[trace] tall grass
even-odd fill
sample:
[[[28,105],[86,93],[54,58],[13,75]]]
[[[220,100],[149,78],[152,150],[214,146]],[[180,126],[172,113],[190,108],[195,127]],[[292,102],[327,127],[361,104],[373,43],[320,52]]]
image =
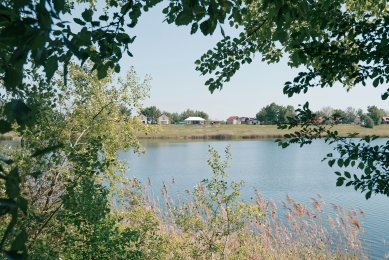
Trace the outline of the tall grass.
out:
[[[169,191],[169,185],[175,185],[174,179],[171,184],[164,183],[161,192],[161,196],[155,196],[152,192],[152,185],[150,181],[143,185],[142,191],[136,204],[137,213],[131,217],[124,218],[126,223],[138,229],[146,230],[143,234],[144,241],[160,241],[154,244],[146,242],[143,252],[158,252],[160,257],[166,259],[363,259],[367,258],[362,246],[360,238],[363,231],[360,220],[364,213],[353,210],[347,210],[337,205],[332,204],[328,205],[320,195],[311,199],[311,204],[307,205],[296,201],[288,194],[284,202],[278,203],[265,199],[259,192],[255,192],[255,199],[248,202],[240,199],[241,182],[228,182],[227,175],[225,171],[228,166],[229,150],[225,150],[228,158],[223,162],[217,152],[210,148],[211,157],[208,162],[214,174],[208,179],[201,182],[191,191],[187,190],[183,196],[171,195]],[[154,258],[152,254],[144,256]],[[151,218],[153,225],[149,224]]]

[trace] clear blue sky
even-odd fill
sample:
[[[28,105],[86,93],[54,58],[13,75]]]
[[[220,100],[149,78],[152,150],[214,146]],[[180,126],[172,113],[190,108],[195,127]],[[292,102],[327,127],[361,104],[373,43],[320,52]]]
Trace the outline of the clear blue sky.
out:
[[[260,108],[273,102],[284,105],[298,105],[309,101],[312,109],[316,110],[326,106],[343,109],[349,106],[366,110],[367,105],[375,105],[389,111],[389,102],[382,101],[380,96],[388,86],[382,86],[376,89],[372,87],[356,87],[347,93],[345,89],[338,87],[323,89],[313,89],[306,94],[302,94],[289,98],[282,93],[283,83],[294,78],[299,70],[289,68],[285,62],[269,65],[261,62],[259,54],[252,64],[241,67],[240,71],[234,76],[231,82],[225,85],[222,91],[215,91],[212,95],[204,84],[207,78],[201,76],[195,69],[194,61],[215,44],[221,37],[219,32],[212,36],[205,37],[199,33],[195,35],[189,35],[190,27],[179,27],[163,22],[164,17],[161,11],[162,6],[158,6],[147,13],[143,14],[136,28],[127,32],[138,37],[129,49],[135,56],[132,58],[125,56],[121,63],[123,71],[133,65],[139,76],[150,74],[153,79],[151,83],[151,97],[145,102],[145,106],[155,105],[162,110],[173,112],[181,112],[188,108],[207,112],[211,119],[217,119],[222,120],[231,115],[248,116],[255,116]]]

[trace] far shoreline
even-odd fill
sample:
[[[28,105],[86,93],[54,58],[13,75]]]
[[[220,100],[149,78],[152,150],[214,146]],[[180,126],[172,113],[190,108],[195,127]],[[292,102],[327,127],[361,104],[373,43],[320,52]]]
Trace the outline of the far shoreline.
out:
[[[138,135],[139,140],[144,141],[151,140],[158,141],[175,141],[213,140],[262,140],[279,138],[283,138],[285,134],[297,131],[299,129],[286,130],[278,129],[276,125],[155,125],[156,130],[147,135]],[[378,125],[371,129],[362,127],[358,125],[342,124],[334,127],[333,130],[337,130],[340,136],[346,136],[351,133],[359,133],[358,137],[362,137],[370,135],[375,135],[384,138],[389,138],[389,125]]]
[[[298,130],[298,128],[289,130],[278,129],[276,125],[230,125],[223,124],[219,125],[150,125],[152,131],[148,134],[137,134],[138,141],[177,141],[181,142],[200,141],[219,141],[230,140],[234,141],[245,140],[268,140],[280,138],[283,138],[285,134],[292,133]],[[389,138],[389,124],[384,124],[376,126],[373,128],[365,128],[359,125],[345,124],[334,126],[333,130],[337,130],[340,136],[346,137],[349,133],[359,133],[355,138],[374,135],[383,138]],[[20,137],[13,132],[4,135],[0,135],[0,142],[20,141]]]

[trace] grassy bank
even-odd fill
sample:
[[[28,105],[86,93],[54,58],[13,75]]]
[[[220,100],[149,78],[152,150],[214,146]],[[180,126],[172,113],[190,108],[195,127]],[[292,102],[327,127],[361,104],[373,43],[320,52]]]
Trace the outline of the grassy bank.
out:
[[[281,137],[285,134],[291,132],[290,130],[285,130],[277,129],[277,126],[273,125],[206,125],[202,126],[196,125],[168,125],[164,126],[156,126],[157,131],[148,135],[140,135],[139,139],[212,139],[216,140],[233,139],[255,139],[276,138]],[[376,126],[372,129],[365,128],[357,125],[345,125],[347,124],[334,127],[342,136],[346,136],[349,133],[358,133],[362,136],[371,135],[376,135],[382,137],[389,137],[389,125],[382,125]]]
[[[7,133],[5,134],[0,134],[0,141],[5,141],[18,140],[19,137],[14,133]]]

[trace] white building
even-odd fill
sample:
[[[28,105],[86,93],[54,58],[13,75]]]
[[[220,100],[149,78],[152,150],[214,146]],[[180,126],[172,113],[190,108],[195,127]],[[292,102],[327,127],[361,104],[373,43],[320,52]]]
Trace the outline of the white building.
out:
[[[233,125],[237,124],[241,124],[241,122],[238,116],[230,116],[228,119],[227,117],[226,124],[235,124]]]
[[[163,125],[167,125],[170,124],[170,120],[169,117],[164,114],[163,114],[157,118],[157,124]]]
[[[148,120],[146,116],[142,114],[140,115],[138,116],[140,117],[138,117],[143,124],[147,124],[148,122]]]
[[[200,117],[189,117],[183,121],[187,122],[185,123],[188,124],[199,124],[203,125],[205,123],[205,119],[204,119]]]

